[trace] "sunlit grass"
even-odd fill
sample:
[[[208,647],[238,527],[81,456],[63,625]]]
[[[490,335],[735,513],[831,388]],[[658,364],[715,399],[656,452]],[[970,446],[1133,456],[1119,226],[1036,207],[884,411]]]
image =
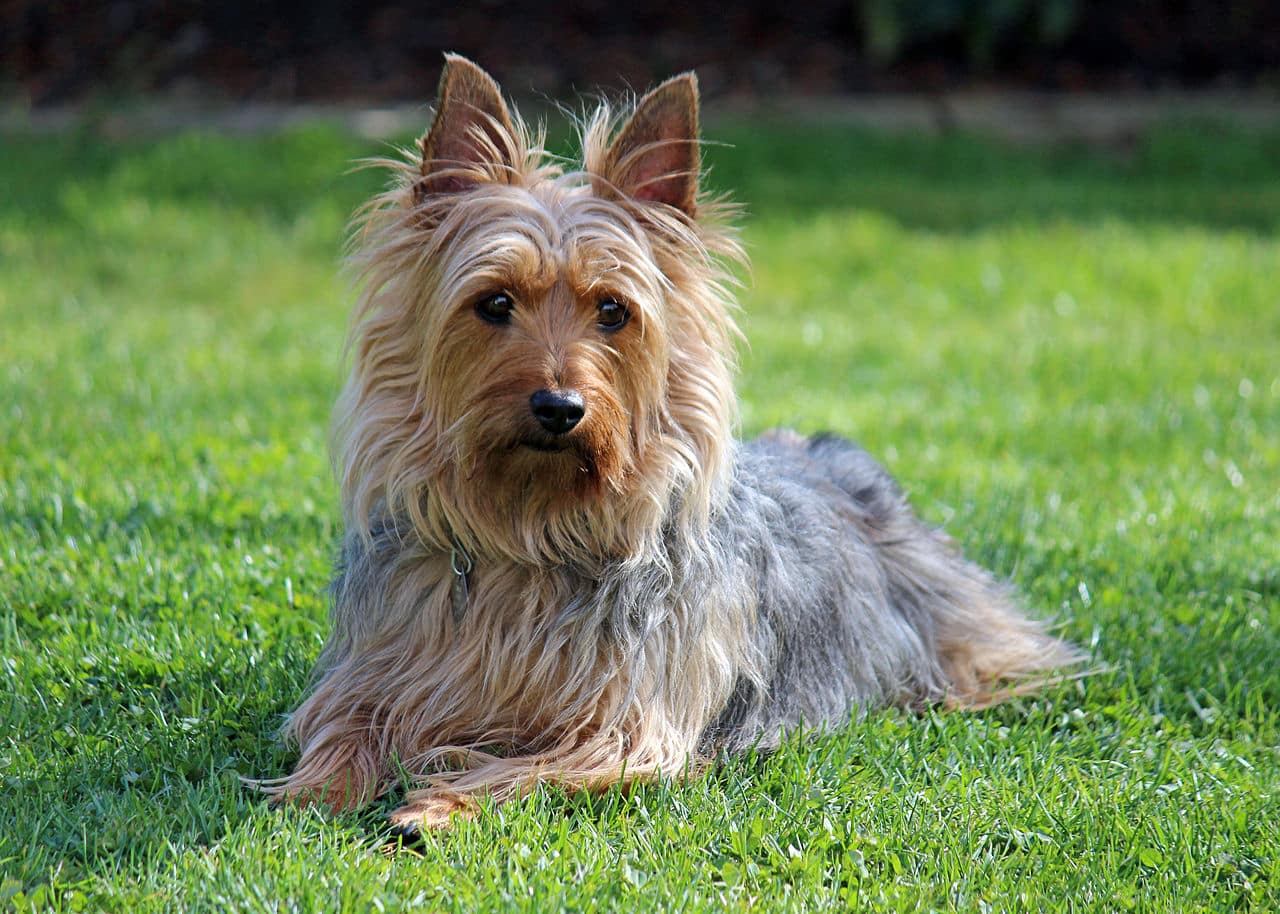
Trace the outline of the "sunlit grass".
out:
[[[1093,651],[1102,673],[1037,699],[974,715],[875,713],[832,736],[795,741],[772,758],[736,760],[691,785],[664,783],[592,800],[548,791],[394,855],[384,852],[383,807],[340,817],[267,809],[236,777],[283,774],[292,760],[273,738],[281,716],[297,701],[324,634],[325,593],[339,524],[324,442],[351,293],[337,271],[346,216],[381,180],[346,166],[380,148],[321,128],[254,140],[193,135],[112,145],[88,137],[0,138],[0,905],[45,910],[918,910],[1275,910],[1280,897],[1280,337],[1280,138],[1168,129],[1126,153],[1009,149],[966,138],[893,138],[833,128],[727,126],[712,129],[713,182],[745,200],[754,271],[744,296],[743,419],[746,433],[779,424],[838,431],[862,441],[902,479],[918,507]]]

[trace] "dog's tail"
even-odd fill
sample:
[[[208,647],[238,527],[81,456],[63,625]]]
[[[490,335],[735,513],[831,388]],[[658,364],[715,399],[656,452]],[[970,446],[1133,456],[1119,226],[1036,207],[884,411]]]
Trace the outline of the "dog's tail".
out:
[[[874,549],[885,577],[888,603],[910,621],[936,663],[941,694],[926,696],[950,707],[974,708],[984,707],[1089,674],[1084,652],[1052,634],[1052,626],[1025,613],[1011,588],[996,581],[987,571],[964,558],[949,537],[919,520],[891,476],[864,451],[836,436],[818,436],[808,441],[808,453],[859,506],[854,521]]]
[[[1017,603],[1010,588],[995,581],[984,569],[964,559],[945,535],[915,522],[917,529],[908,541],[880,542],[895,604],[909,601],[926,610],[935,656],[943,676],[946,692],[941,701],[951,708],[982,708],[1088,674],[1083,651],[1054,635],[1050,624],[1027,615]]]

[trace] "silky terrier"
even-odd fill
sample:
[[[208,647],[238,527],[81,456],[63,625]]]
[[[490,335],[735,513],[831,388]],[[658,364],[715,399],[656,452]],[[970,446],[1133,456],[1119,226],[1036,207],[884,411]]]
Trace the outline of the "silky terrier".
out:
[[[720,754],[775,747],[790,730],[834,728],[876,705],[979,707],[1036,687],[1080,657],[1017,607],[1009,591],[914,516],[892,477],[864,451],[837,436],[774,432],[747,443],[734,440],[734,289],[746,259],[733,228],[734,206],[700,189],[699,101],[695,75],[677,75],[620,112],[605,103],[580,121],[582,161],[567,168],[506,104],[494,80],[466,58],[447,56],[431,130],[393,169],[392,186],[362,210],[353,242],[363,288],[351,330],[352,369],[336,409],[333,440],[347,531],[332,596],[332,629],[310,693],[285,725],[300,754],[294,773],[266,787],[275,797],[351,809],[403,784],[403,804],[391,818],[408,829],[440,827],[487,796],[497,803],[526,795],[542,781],[589,792],[660,775],[687,777]]]

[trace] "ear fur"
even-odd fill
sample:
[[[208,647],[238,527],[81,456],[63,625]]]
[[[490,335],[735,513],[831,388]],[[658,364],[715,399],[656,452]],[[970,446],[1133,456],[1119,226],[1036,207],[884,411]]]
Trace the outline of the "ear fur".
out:
[[[669,205],[691,216],[695,215],[700,169],[698,84],[695,74],[690,72],[669,79],[645,95],[609,147],[596,191],[606,196],[621,194],[642,202]]]
[[[508,181],[513,171],[512,148],[514,130],[511,117],[497,84],[486,72],[473,62],[457,54],[446,54],[438,90],[436,115],[429,131],[419,142],[422,180],[416,186],[417,197],[438,193],[455,193],[471,188],[482,181],[505,175]]]

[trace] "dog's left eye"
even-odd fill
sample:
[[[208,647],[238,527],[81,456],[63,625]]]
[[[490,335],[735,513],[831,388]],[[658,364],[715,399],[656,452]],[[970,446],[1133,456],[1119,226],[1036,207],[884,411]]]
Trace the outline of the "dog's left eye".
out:
[[[613,331],[620,329],[629,320],[629,313],[626,307],[614,299],[608,298],[600,302],[598,306],[597,324],[602,330]]]

